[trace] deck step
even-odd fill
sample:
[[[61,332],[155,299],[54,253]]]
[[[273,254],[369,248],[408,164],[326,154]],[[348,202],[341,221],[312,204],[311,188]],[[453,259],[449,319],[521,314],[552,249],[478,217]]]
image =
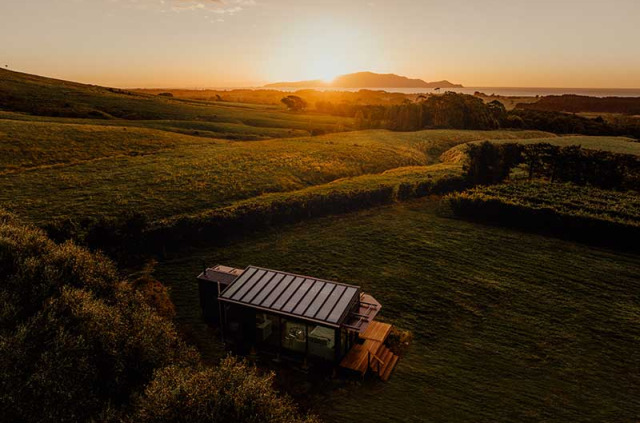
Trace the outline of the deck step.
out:
[[[385,347],[385,349],[381,356],[379,356],[382,362],[383,362],[380,367],[381,368],[376,367],[377,370],[378,368],[378,375],[382,375],[385,369],[393,355],[393,353],[387,349]]]
[[[380,357],[387,351],[389,351],[388,347],[384,344],[380,344],[380,345],[377,351],[376,350],[376,355]]]
[[[381,376],[380,377],[382,381],[388,381],[397,363],[399,357],[397,355],[393,354],[391,359],[384,370]]]
[[[343,358],[340,364],[341,367],[360,373],[363,377],[370,371],[375,374],[383,380],[388,380],[399,358],[384,344],[393,327],[389,324],[373,321],[369,325],[365,332],[359,335],[361,343],[352,346],[350,351]],[[373,356],[374,354],[382,363],[378,362]]]

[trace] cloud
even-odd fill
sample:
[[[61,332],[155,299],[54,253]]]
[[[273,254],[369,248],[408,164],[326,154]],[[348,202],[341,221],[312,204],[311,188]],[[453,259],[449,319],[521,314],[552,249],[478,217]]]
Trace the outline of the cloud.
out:
[[[242,11],[245,7],[255,5],[255,0],[162,0],[165,5],[169,5],[172,11],[177,12],[186,11],[203,10],[220,15],[232,15]]]
[[[141,10],[158,10],[163,13],[172,12],[180,13],[181,12],[195,12],[200,11],[214,14],[218,16],[223,15],[233,15],[242,11],[247,7],[257,4],[255,0],[109,0],[110,2]]]

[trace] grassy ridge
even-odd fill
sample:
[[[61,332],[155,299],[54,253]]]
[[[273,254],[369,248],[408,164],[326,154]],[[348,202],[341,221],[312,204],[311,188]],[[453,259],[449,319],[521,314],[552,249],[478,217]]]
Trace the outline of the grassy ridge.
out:
[[[145,241],[144,251],[164,251],[187,245],[194,245],[199,242],[217,243],[262,229],[328,215],[346,213],[419,197],[442,194],[464,189],[468,186],[459,166],[438,164],[429,166],[418,166],[394,169],[383,173],[342,179],[326,184],[291,192],[267,194],[235,203],[231,206],[209,210],[189,215],[181,215],[157,221],[143,231],[141,238]]]
[[[152,220],[229,205],[236,201],[272,192],[293,191],[346,177],[377,173],[394,168],[437,163],[439,154],[455,144],[491,138],[517,138],[541,136],[539,132],[496,132],[442,130],[399,134],[386,131],[352,132],[322,136],[248,142],[218,142],[190,137],[167,136],[160,131],[155,132],[161,141],[158,149],[144,141],[145,133],[133,131],[137,140],[127,139],[122,128],[114,128],[114,138],[110,138],[109,128],[101,129],[89,128],[85,130],[94,137],[97,131],[105,136],[92,141],[78,142],[71,148],[58,150],[59,140],[75,131],[82,133],[83,128],[62,124],[33,125],[24,155],[17,151],[11,137],[4,137],[0,143],[0,156],[13,157],[5,166],[32,166],[56,160],[69,163],[52,168],[40,168],[0,175],[0,202],[12,210],[41,224],[56,218],[80,218],[84,216],[117,216],[128,210],[135,210],[149,216]],[[127,153],[137,141],[146,155],[131,156]],[[100,160],[72,163],[75,157],[104,157]],[[0,127],[20,124],[0,120]],[[58,134],[49,139],[48,132]]]
[[[32,115],[77,118],[138,120],[166,120],[241,124],[250,126],[261,127],[335,131],[351,125],[351,119],[322,115],[312,115],[289,113],[271,106],[210,103],[202,101],[194,101],[147,95],[123,90],[81,84],[14,72],[0,69],[0,110],[28,113]]]
[[[165,132],[142,128],[115,127],[89,124],[66,124],[7,120],[1,119],[0,127],[0,173],[56,164],[69,164],[109,157],[150,154],[168,149],[203,143],[197,138],[178,135]],[[214,144],[217,142],[211,139],[210,143]]]
[[[65,118],[45,116],[34,116],[20,113],[0,111],[0,120],[7,120],[27,122],[49,122],[55,124],[80,124],[124,128],[136,128],[153,129],[194,136],[210,138],[234,140],[259,140],[273,138],[300,137],[309,135],[309,130],[277,127],[259,127],[251,126],[241,123],[170,120],[113,120],[78,118]],[[298,126],[296,123],[291,126]]]
[[[632,422],[640,411],[640,358],[636,352],[640,336],[640,302],[635,294],[640,288],[640,262],[637,257],[555,239],[501,228],[439,217],[435,212],[438,202],[419,201],[306,222],[227,246],[194,251],[160,264],[156,277],[170,285],[181,323],[192,325],[201,350],[215,355],[218,340],[200,324],[197,286],[192,280],[204,264],[221,263],[241,267],[251,264],[357,284],[383,304],[382,317],[414,333],[414,341],[388,384],[359,384],[330,392],[328,386],[318,385],[319,394],[310,401],[327,420],[339,422],[434,421],[468,422],[475,421],[532,422],[603,421]]]

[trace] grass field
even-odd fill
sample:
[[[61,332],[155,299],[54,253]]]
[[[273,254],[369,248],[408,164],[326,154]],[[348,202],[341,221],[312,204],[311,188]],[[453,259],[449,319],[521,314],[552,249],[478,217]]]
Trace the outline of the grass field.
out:
[[[640,264],[638,257],[531,234],[439,217],[436,212],[438,202],[422,200],[343,216],[320,219],[265,234],[223,248],[191,251],[160,264],[155,275],[171,287],[181,323],[191,327],[201,350],[210,358],[222,353],[215,334],[205,330],[200,322],[196,275],[205,264],[221,263],[241,267],[254,264],[361,285],[383,304],[382,316],[393,324],[413,331],[415,340],[388,383],[335,384],[332,392],[321,391],[313,400],[317,410],[327,421],[346,422],[360,421],[535,422],[635,422],[640,412],[640,355],[636,354],[640,335],[640,302],[638,298]]]
[[[280,127],[265,127],[251,126],[241,123],[169,120],[134,120],[116,119],[112,120],[80,118],[65,118],[45,116],[36,116],[13,112],[0,111],[0,119],[24,122],[51,123],[56,124],[76,124],[111,127],[116,127],[120,129],[131,128],[155,129],[184,135],[188,135],[206,138],[237,140],[260,140],[274,138],[299,137],[310,135],[309,130]],[[292,127],[300,125],[293,123]]]
[[[440,130],[409,133],[395,133],[381,130],[331,134],[323,136],[291,138],[249,142],[233,142],[173,134],[161,130],[47,122],[26,122],[7,119],[0,119],[0,186],[0,204],[40,224],[56,218],[79,218],[85,216],[117,216],[128,210],[143,212],[153,219],[157,219],[229,205],[236,201],[271,192],[284,192],[327,183],[340,178],[377,173],[396,168],[437,163],[441,153],[457,144],[482,139],[539,137],[543,133],[535,131],[470,131]]]

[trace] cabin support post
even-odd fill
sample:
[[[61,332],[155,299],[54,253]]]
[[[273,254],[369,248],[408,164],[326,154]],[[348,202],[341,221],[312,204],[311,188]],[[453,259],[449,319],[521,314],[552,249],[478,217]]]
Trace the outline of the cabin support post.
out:
[[[226,318],[224,322],[223,319],[223,309],[224,305],[218,301],[219,320],[220,322],[220,333],[221,341],[223,345],[225,344],[224,329],[224,328],[226,324]],[[217,282],[218,293],[217,291],[218,297],[219,299],[221,292],[221,286],[220,282]]]

